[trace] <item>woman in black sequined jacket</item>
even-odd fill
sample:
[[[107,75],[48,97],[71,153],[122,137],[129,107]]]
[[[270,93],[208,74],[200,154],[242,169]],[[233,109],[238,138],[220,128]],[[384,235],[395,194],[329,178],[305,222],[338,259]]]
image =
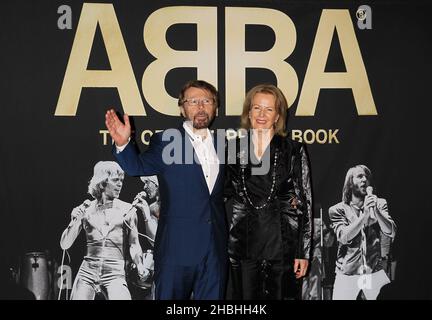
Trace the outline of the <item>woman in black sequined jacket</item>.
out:
[[[311,235],[312,201],[309,162],[304,145],[287,137],[285,131],[287,108],[286,100],[281,90],[272,85],[258,85],[249,91],[245,100],[242,117],[242,128],[247,130],[245,136],[228,142],[227,151],[225,198],[232,198],[232,219],[230,227],[229,251],[234,299],[291,299],[295,294],[295,279],[304,276],[307,270],[311,247]]]

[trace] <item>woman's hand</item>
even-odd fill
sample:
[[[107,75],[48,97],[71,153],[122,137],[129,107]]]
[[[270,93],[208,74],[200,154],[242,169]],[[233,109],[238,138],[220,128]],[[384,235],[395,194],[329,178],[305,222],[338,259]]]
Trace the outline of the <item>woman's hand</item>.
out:
[[[294,270],[296,279],[298,279],[304,276],[305,276],[306,273],[308,268],[308,260],[306,259],[295,259],[294,262]]]

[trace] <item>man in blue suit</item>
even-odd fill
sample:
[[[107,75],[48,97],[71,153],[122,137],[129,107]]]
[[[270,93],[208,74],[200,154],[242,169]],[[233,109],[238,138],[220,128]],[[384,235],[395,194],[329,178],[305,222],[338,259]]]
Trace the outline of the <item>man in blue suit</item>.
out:
[[[218,94],[213,85],[201,80],[194,80],[185,84],[180,93],[178,103],[181,113],[185,119],[182,127],[178,129],[169,129],[153,135],[148,150],[140,155],[130,140],[131,128],[128,115],[123,115],[124,124],[112,109],[106,112],[106,125],[115,144],[114,153],[120,165],[127,174],[135,176],[158,175],[161,203],[161,209],[154,247],[155,273],[155,299],[188,299],[192,295],[194,299],[223,299],[224,295],[227,271],[227,228],[224,209],[223,195],[224,165],[218,154],[224,155],[223,149],[216,153],[217,135],[212,135],[208,128],[214,118],[218,104]]]

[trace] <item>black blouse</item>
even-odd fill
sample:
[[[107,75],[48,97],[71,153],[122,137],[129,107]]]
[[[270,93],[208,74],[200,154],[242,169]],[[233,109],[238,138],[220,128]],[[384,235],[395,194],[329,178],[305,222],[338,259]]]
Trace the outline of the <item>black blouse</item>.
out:
[[[233,197],[233,210],[230,228],[229,251],[230,257],[236,259],[250,259],[291,260],[295,258],[309,259],[311,244],[312,201],[309,162],[304,145],[291,139],[275,135],[261,158],[266,160],[258,161],[253,151],[253,147],[249,147],[250,140],[247,136],[228,143],[235,143],[235,149],[227,145],[227,158],[225,190],[226,198]],[[256,170],[263,167],[263,162],[270,166],[265,174],[252,174],[252,170]]]

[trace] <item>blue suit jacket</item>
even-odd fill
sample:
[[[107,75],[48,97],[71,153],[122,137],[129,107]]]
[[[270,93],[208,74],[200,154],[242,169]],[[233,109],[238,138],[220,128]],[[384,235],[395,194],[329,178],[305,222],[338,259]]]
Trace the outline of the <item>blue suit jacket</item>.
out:
[[[131,143],[120,153],[113,152],[119,164],[128,175],[135,176],[158,175],[161,203],[161,208],[154,249],[154,258],[156,266],[160,264],[190,266],[200,263],[212,245],[218,257],[224,263],[227,258],[227,228],[223,198],[224,165],[220,161],[219,173],[213,189],[210,194],[200,164],[195,161],[191,164],[185,164],[185,159],[193,153],[193,159],[197,158],[183,127],[175,131],[177,135],[176,139],[182,143],[173,144],[173,138],[169,141],[162,141],[163,132],[155,133],[152,137],[149,148],[146,152],[139,154],[135,146]],[[177,157],[177,163],[167,164],[162,159],[164,154]],[[215,134],[214,139],[215,147],[217,139]]]

